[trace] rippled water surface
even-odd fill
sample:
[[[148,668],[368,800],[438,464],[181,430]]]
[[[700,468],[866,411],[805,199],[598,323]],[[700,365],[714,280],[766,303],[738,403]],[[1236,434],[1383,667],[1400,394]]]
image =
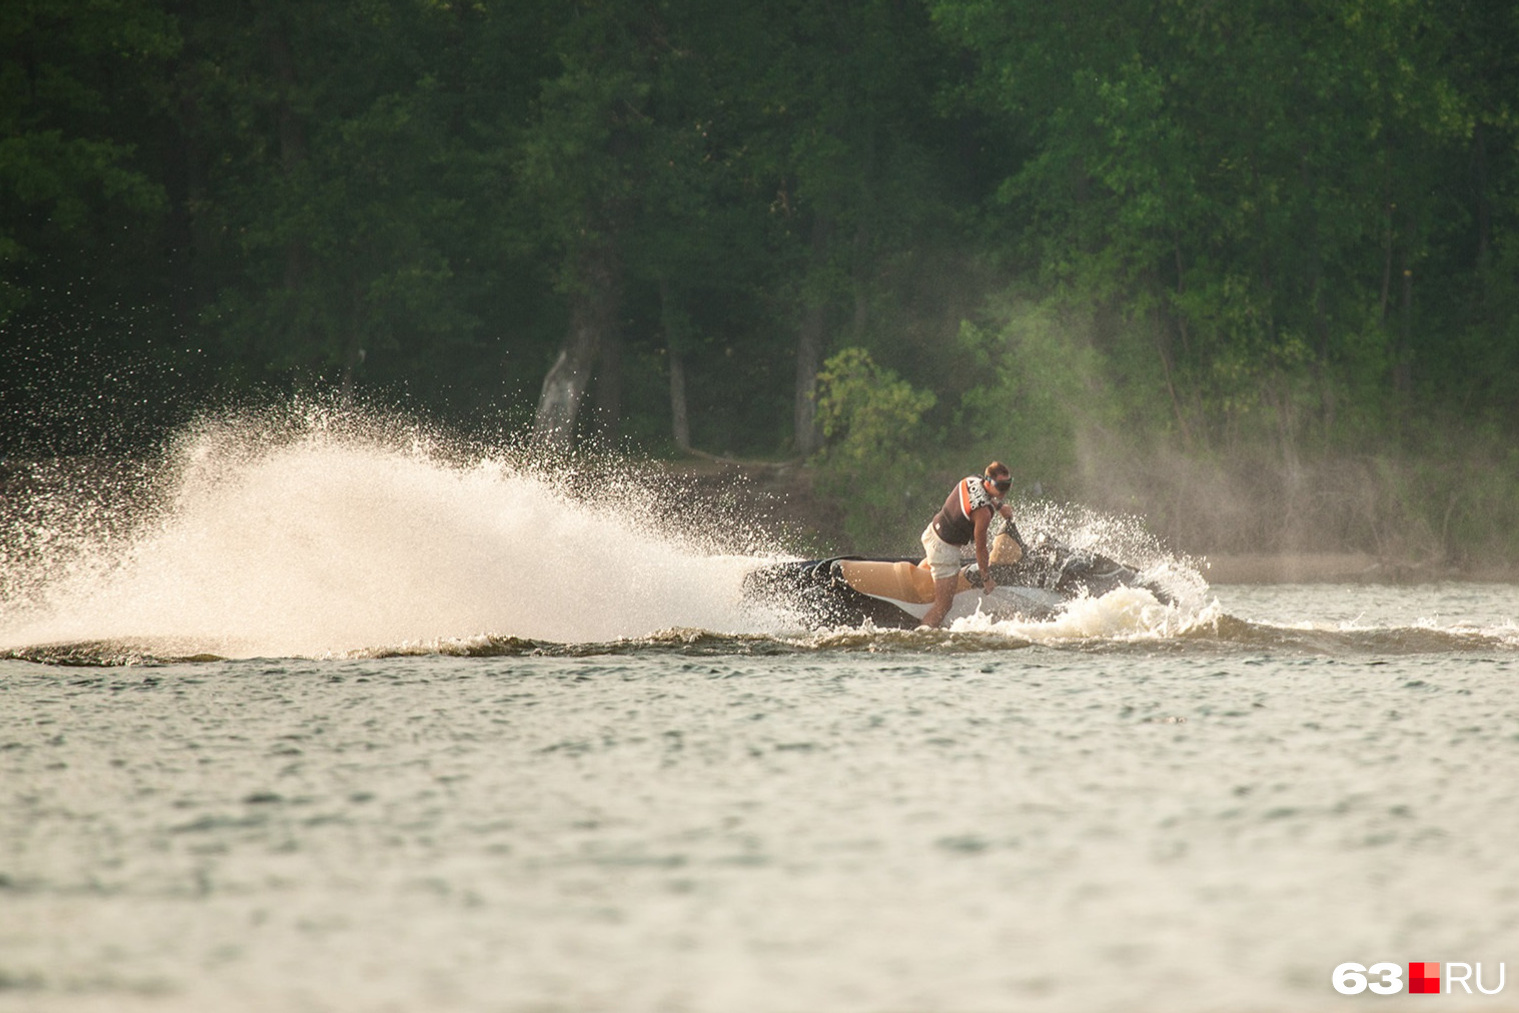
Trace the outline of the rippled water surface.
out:
[[[321,417],[303,429],[192,432],[128,510],[47,486],[0,511],[0,1011],[140,1011],[883,1013],[887,1011],[1286,1011],[1411,1002],[1519,1010],[1514,994],[1346,999],[1329,986],[1341,962],[1460,961],[1519,972],[1519,588],[1494,585],[1209,588],[1192,561],[1169,557],[1132,522],[1023,503],[1019,524],[1125,559],[1170,588],[1176,605],[1125,587],[1041,623],[960,619],[950,631],[806,630],[794,616],[757,613],[739,595],[743,573],[773,557],[763,548],[701,543],[637,485],[587,504],[563,492],[575,482],[486,460],[442,461],[422,442],[333,430]]]
[[[811,640],[685,636],[548,654],[219,661],[107,669],[0,661],[0,1008],[203,1010],[1287,1010],[1355,1004],[1329,989],[1329,972],[1342,961],[1482,960],[1486,969],[1519,956],[1519,704],[1514,703],[1516,588],[1455,585],[1417,588],[1216,588],[1224,634],[1037,639],[1001,632],[839,635]],[[1500,1009],[1503,993],[1468,1002]]]

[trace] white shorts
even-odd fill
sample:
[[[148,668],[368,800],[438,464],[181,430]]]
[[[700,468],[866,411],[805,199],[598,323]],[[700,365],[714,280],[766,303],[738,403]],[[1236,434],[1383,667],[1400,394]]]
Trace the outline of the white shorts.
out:
[[[957,576],[961,568],[961,557],[959,547],[947,543],[938,536],[930,522],[923,532],[920,540],[924,548],[926,561],[929,565],[932,578],[936,580],[951,578]]]

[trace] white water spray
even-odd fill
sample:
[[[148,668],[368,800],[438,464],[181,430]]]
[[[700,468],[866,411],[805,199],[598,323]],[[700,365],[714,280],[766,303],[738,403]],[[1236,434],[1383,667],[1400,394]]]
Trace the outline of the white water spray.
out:
[[[643,636],[677,626],[732,634],[754,631],[739,602],[742,575],[756,560],[701,551],[700,539],[662,530],[651,502],[607,496],[620,483],[605,475],[589,488],[565,490],[562,479],[521,470],[498,458],[453,462],[425,437],[366,434],[362,426],[311,424],[277,435],[245,422],[205,426],[182,439],[167,468],[167,491],[127,538],[79,537],[68,561],[32,560],[35,587],[24,605],[0,612],[0,650],[53,643],[116,641],[165,646],[172,654],[207,653],[226,657],[309,656],[427,644],[485,635],[574,643]]]
[[[287,410],[203,422],[180,436],[146,485],[112,511],[89,481],[78,480],[35,498],[0,538],[0,651],[77,645],[85,657],[300,656],[466,649],[485,637],[576,644],[645,638],[671,630],[781,636],[821,643],[794,617],[758,607],[742,598],[743,575],[774,557],[761,546],[723,547],[715,535],[744,525],[626,465],[584,463],[557,471],[534,470],[499,452],[460,452],[447,441],[396,418],[296,405]],[[1134,563],[1179,604],[1162,607],[1146,592],[1124,589],[1100,599],[1077,602],[1051,622],[994,623],[982,615],[956,621],[953,628],[1038,640],[1174,635],[1194,620],[1208,621],[1206,586],[1192,566],[1165,551],[1137,518],[1116,517],[1047,502],[1022,507],[1018,522],[1027,536],[1045,534]]]

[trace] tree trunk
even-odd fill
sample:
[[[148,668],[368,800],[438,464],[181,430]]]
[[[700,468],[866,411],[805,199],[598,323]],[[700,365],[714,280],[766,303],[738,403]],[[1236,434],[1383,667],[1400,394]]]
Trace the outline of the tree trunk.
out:
[[[869,326],[869,266],[866,259],[870,240],[863,222],[857,230],[854,242],[852,274],[853,304],[853,315],[851,331],[851,339],[854,344],[863,346],[866,342],[866,333]]]
[[[1385,220],[1383,242],[1383,272],[1380,295],[1379,322],[1386,325],[1390,295],[1394,254],[1396,204],[1393,199],[1390,172],[1391,154],[1385,142],[1381,154],[1383,203]]]
[[[670,388],[673,439],[678,449],[689,452],[691,448],[686,393],[686,382],[682,356],[678,349],[671,348],[669,352]]]
[[[267,42],[277,93],[275,111],[282,172],[287,179],[295,175],[307,159],[307,146],[303,126],[296,112],[294,94],[297,87],[297,77],[288,37],[288,28],[282,19],[276,19],[270,29]],[[287,291],[294,292],[303,288],[308,269],[306,244],[299,238],[294,238],[287,244],[284,284]]]
[[[821,363],[826,322],[825,301],[821,294],[807,294],[799,327],[796,366],[794,419],[795,441],[798,452],[805,457],[817,451],[819,443],[816,422],[816,382]],[[811,262],[814,271],[821,271],[827,255],[831,223],[823,214],[814,219],[811,246]]]
[[[1163,375],[1179,431],[1182,437],[1184,449],[1190,452],[1193,447],[1192,433],[1174,383],[1171,351],[1169,347],[1169,334],[1164,320],[1156,320],[1154,324],[1156,339],[1156,347],[1163,370]]]
[[[352,397],[355,384],[355,374],[367,355],[363,345],[363,321],[364,315],[362,289],[356,280],[349,284],[350,305],[342,356],[342,369],[340,387],[341,396],[346,401]]]
[[[659,285],[662,328],[665,336],[668,361],[673,440],[679,450],[687,451],[691,449],[688,416],[686,381],[683,358],[683,329],[677,308],[672,301],[668,281],[662,278]]]
[[[536,412],[530,447],[535,455],[565,455],[573,449],[576,423],[582,398],[599,354],[604,336],[614,328],[620,299],[620,269],[615,252],[609,245],[604,244],[582,254],[579,284],[571,299],[570,320],[565,339],[557,358],[545,377]]]
[[[620,430],[622,391],[623,340],[621,332],[614,319],[611,325],[603,332],[599,360],[595,375],[596,397],[596,423],[603,436],[614,441]]]
[[[819,441],[816,424],[816,378],[820,367],[824,325],[824,314],[822,305],[809,305],[804,311],[800,327],[796,367],[795,408],[794,417],[795,440],[798,452],[805,457],[817,451]]]
[[[1474,126],[1473,141],[1474,206],[1477,231],[1477,242],[1476,259],[1479,272],[1485,274],[1490,262],[1491,230],[1491,216],[1487,191],[1488,181],[1486,140],[1482,122],[1478,121]]]
[[[1403,257],[1401,302],[1398,341],[1395,360],[1394,387],[1397,393],[1406,399],[1412,389],[1412,267],[1405,248]]]
[[[198,70],[201,54],[193,50],[188,39],[185,48],[176,59],[172,75],[175,116],[170,117],[166,145],[170,155],[166,165],[165,184],[170,203],[166,232],[171,305],[176,324],[185,334],[195,330],[202,296],[197,290],[198,257],[203,246],[196,209],[206,206],[205,157],[199,141],[204,135],[200,112],[201,79]]]

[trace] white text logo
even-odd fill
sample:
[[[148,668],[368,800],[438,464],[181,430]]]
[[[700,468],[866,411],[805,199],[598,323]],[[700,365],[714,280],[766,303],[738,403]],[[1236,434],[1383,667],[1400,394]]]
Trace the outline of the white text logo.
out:
[[[1341,993],[1351,995],[1367,991],[1388,996],[1404,991],[1404,965],[1391,962],[1372,963],[1369,967],[1352,961],[1337,965],[1332,976],[1333,987]],[[1498,963],[1496,988],[1485,988],[1481,963],[1447,962],[1444,966],[1444,993],[1449,994],[1459,985],[1468,994],[1473,994],[1473,982],[1477,991],[1486,994],[1495,994],[1503,990],[1505,982],[1505,964]],[[1441,992],[1441,962],[1409,962],[1407,966],[1407,992],[1414,994],[1435,994]]]

